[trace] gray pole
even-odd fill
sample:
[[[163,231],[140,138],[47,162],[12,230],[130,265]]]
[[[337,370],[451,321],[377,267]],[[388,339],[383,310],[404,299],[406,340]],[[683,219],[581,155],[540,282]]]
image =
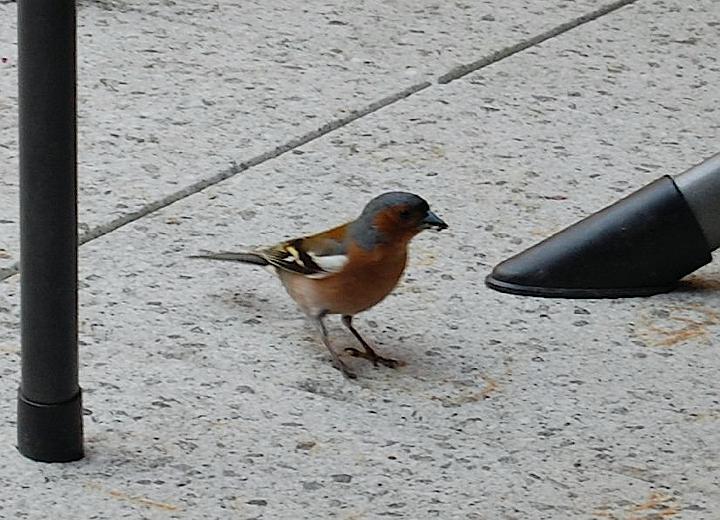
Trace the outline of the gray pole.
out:
[[[20,203],[21,251],[21,344],[22,370],[18,401],[18,449],[25,457],[44,462],[65,462],[83,457],[81,396],[78,380],[77,314],[76,78],[76,21],[74,0],[18,0]]]

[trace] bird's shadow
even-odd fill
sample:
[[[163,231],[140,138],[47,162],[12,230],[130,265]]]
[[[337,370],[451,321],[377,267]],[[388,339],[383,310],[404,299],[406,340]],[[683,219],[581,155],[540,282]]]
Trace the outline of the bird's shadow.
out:
[[[439,386],[451,389],[450,394],[468,395],[467,399],[484,396],[493,381],[481,367],[459,366],[456,351],[436,346],[428,339],[420,335],[401,337],[380,328],[366,327],[362,322],[358,324],[360,332],[378,354],[397,360],[400,364],[396,369],[380,365],[376,367],[368,360],[354,357],[346,352],[346,348],[362,348],[352,334],[334,319],[327,319],[326,323],[332,345],[335,350],[359,378],[350,382],[351,386],[358,384],[363,387],[397,387],[399,391],[408,384],[412,386],[419,381],[434,388]],[[216,296],[233,309],[240,309],[249,314],[261,314],[269,320],[286,321],[290,319],[301,320],[296,331],[291,334],[296,347],[302,349],[306,354],[316,358],[316,362],[331,364],[331,358],[323,345],[316,329],[308,320],[302,318],[302,313],[286,301],[273,297],[258,294],[254,289],[245,289],[221,292]],[[341,373],[333,368],[327,381],[301,378],[293,384],[302,390],[338,398],[337,390],[338,384],[345,381]]]
[[[456,350],[459,346],[437,346],[423,336],[399,338],[379,331],[364,335],[378,354],[395,359],[400,363],[398,367],[392,368],[383,365],[375,366],[368,360],[353,357],[343,352],[346,347],[359,347],[351,334],[343,329],[333,327],[330,332],[333,345],[346,363],[357,376],[355,380],[344,380],[338,371],[332,379],[321,378],[298,382],[297,386],[303,390],[343,400],[356,398],[351,391],[348,395],[336,393],[339,383],[344,381],[349,389],[359,386],[369,391],[389,392],[399,398],[407,394],[439,402],[444,406],[454,406],[483,400],[496,391],[498,384],[506,375],[507,368],[502,362],[497,366],[488,367],[479,365],[480,359],[464,356]],[[317,352],[324,362],[330,363],[330,357]]]

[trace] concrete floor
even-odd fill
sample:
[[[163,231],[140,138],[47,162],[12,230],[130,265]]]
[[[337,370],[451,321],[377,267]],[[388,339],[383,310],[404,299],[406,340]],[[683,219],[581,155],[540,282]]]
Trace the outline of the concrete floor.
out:
[[[106,0],[80,3],[80,211],[85,243],[81,249],[81,382],[85,393],[87,458],[74,464],[52,465],[29,462],[15,451],[15,393],[18,382],[18,275],[8,276],[17,257],[17,184],[15,3],[0,2],[0,267],[8,270],[0,286],[0,442],[7,450],[0,478],[0,518],[115,519],[119,518],[358,519],[712,519],[720,516],[720,397],[718,341],[720,323],[720,267],[710,263],[674,293],[638,300],[547,300],[500,295],[485,288],[482,279],[496,263],[664,174],[675,174],[719,150],[720,8],[714,0],[601,2],[551,0],[495,2],[296,2],[266,3]],[[450,225],[449,231],[417,237],[405,280],[392,296],[356,321],[381,351],[407,363],[396,371],[349,359],[361,378],[348,383],[332,368],[319,340],[274,279],[262,270],[188,260],[192,253],[272,242],[353,218],[370,197],[393,188],[421,193]],[[354,341],[336,322],[330,331],[339,349]],[[477,70],[445,84],[443,76],[473,62]]]

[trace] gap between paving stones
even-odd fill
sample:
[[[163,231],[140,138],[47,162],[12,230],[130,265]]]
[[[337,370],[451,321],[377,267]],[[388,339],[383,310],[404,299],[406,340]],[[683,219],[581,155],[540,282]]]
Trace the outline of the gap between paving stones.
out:
[[[414,85],[371,103],[365,107],[351,112],[347,116],[330,121],[318,128],[295,138],[239,164],[235,163],[231,167],[212,176],[196,182],[167,196],[147,204],[135,211],[126,214],[107,223],[95,227],[79,237],[79,246],[110,233],[124,226],[230,178],[240,173],[302,146],[379,110],[411,96],[432,86],[431,82],[426,81]],[[447,84],[464,76],[498,62],[613,12],[621,8],[635,3],[640,0],[618,0],[588,13],[579,16],[532,37],[527,38],[475,61],[455,67],[437,78],[437,84]],[[0,282],[5,280],[19,273],[19,264],[15,263],[10,268],[0,269]],[[10,3],[3,0],[0,3]]]
[[[639,0],[618,0],[588,13],[579,16],[539,34],[502,49],[473,62],[455,67],[447,73],[438,78],[438,84],[446,84],[494,63],[542,43],[548,40],[624,7],[637,2]]]

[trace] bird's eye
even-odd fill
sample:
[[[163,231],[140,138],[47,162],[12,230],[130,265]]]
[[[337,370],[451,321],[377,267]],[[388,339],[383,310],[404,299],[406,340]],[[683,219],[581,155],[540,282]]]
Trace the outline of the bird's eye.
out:
[[[407,209],[400,211],[400,217],[404,220],[406,220],[410,218],[410,211]]]

